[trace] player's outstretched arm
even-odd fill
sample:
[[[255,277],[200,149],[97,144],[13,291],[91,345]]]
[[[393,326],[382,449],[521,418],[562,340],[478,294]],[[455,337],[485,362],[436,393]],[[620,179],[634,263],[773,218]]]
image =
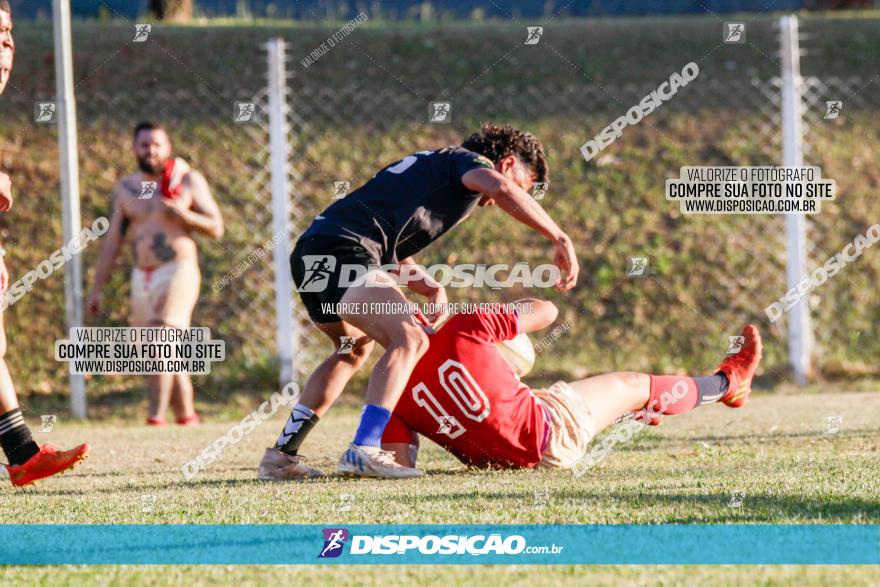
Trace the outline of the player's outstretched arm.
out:
[[[481,168],[471,170],[463,175],[461,181],[468,189],[492,198],[508,215],[539,232],[551,240],[556,248],[554,262],[562,272],[562,277],[555,287],[561,291],[567,291],[576,285],[579,267],[571,240],[533,198],[513,181],[493,169]]]
[[[558,315],[558,309],[553,302],[532,298],[525,298],[515,302],[519,317],[519,328],[521,333],[529,333],[537,331],[547,327],[555,321]]]
[[[109,277],[118,255],[128,224],[121,200],[126,192],[122,185],[118,183],[115,192],[113,212],[111,216],[109,229],[102,239],[92,288],[86,299],[86,307],[89,314],[96,317],[100,312],[102,290],[108,281]]]
[[[519,221],[536,230],[554,242],[567,236],[534,199],[514,182],[495,170],[487,168],[477,168],[466,172],[461,179],[463,185],[474,192],[480,193],[491,198],[506,212]]]

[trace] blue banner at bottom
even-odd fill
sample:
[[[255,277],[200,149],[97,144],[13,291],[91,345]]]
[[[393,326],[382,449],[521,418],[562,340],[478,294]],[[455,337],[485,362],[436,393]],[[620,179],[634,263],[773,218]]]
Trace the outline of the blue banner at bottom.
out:
[[[0,525],[0,564],[504,564],[880,564],[880,525],[332,525]]]

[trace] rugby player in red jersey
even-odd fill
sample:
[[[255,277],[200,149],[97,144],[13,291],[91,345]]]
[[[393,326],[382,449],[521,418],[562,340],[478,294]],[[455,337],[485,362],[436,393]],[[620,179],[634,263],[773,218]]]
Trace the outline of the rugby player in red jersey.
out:
[[[8,461],[6,468],[13,486],[24,486],[74,467],[87,457],[90,449],[86,443],[67,451],[62,451],[49,444],[39,445],[33,440],[18,403],[13,383],[5,361],[6,339],[3,321],[3,309],[0,307],[0,447]],[[0,0],[0,95],[4,91],[10,77],[13,65],[15,48],[12,32],[13,25],[11,8],[8,0]],[[11,179],[4,173],[0,172],[0,212],[7,212],[13,206]],[[0,245],[0,297],[9,286],[9,276],[4,261],[5,252]]]
[[[383,434],[382,449],[395,453],[395,459],[404,466],[415,466],[419,434],[427,437],[471,467],[488,468],[574,467],[585,454],[589,444],[598,432],[632,411],[646,423],[658,424],[663,414],[679,414],[710,403],[722,402],[731,407],[740,407],[747,401],[763,349],[758,328],[749,324],[742,329],[742,348],[725,358],[712,376],[702,377],[651,375],[632,372],[610,373],[571,382],[557,382],[548,389],[531,389],[519,379],[511,364],[504,359],[496,344],[547,327],[555,320],[558,312],[553,303],[532,298],[471,313],[460,313],[451,318],[436,333],[429,335],[429,348],[417,364]]]

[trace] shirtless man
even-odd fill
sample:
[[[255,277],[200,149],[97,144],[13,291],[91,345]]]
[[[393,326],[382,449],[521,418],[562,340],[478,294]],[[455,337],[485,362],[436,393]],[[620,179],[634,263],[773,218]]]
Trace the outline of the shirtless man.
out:
[[[21,412],[9,371],[5,361],[6,341],[2,311],[0,311],[0,446],[8,461],[6,468],[13,486],[24,486],[74,467],[88,456],[89,446],[85,443],[67,451],[60,451],[50,444],[38,445],[34,440]],[[12,34],[12,13],[8,0],[0,0],[0,95],[4,91],[9,79],[13,65],[15,46]],[[0,172],[0,212],[7,212],[13,205],[11,179],[4,173]],[[9,276],[3,259],[5,252],[0,245],[0,297],[9,285]]]
[[[124,239],[128,235],[133,246],[134,266],[131,277],[130,326],[188,328],[199,291],[200,279],[196,244],[192,237],[194,230],[217,240],[223,235],[224,227],[220,211],[202,174],[189,168],[184,160],[171,158],[171,141],[162,126],[143,121],[135,127],[133,149],[140,170],[117,182],[114,192],[114,208],[110,227],[101,247],[93,286],[86,302],[90,315],[100,314],[102,289],[106,284]],[[163,425],[170,401],[179,425],[197,424],[199,420],[193,406],[193,387],[188,373],[165,373],[148,377],[150,393],[148,425]]]

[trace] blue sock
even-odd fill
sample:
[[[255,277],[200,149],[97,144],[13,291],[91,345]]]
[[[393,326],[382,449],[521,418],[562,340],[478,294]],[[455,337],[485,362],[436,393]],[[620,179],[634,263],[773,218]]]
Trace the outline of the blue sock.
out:
[[[379,448],[384,430],[391,417],[391,412],[383,407],[370,404],[366,404],[362,410],[361,419],[352,444],[360,446],[375,446]]]

